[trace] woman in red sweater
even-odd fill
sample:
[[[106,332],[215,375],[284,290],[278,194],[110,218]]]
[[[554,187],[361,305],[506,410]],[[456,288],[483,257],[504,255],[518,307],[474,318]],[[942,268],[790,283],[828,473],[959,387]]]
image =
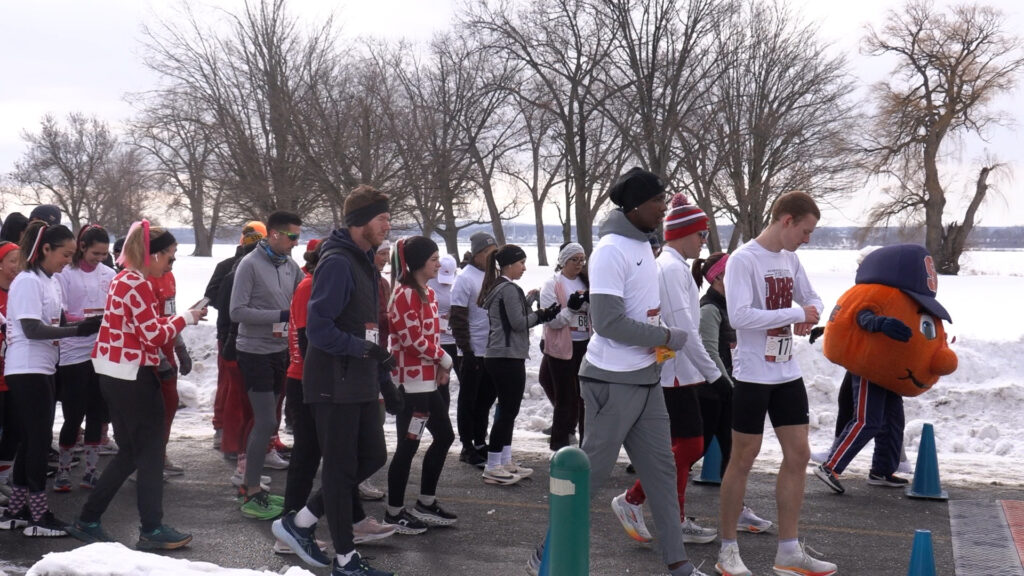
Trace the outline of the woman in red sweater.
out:
[[[101,328],[92,355],[95,371],[99,374],[101,391],[107,402],[120,450],[103,472],[79,517],[68,529],[69,533],[86,542],[113,540],[101,527],[100,518],[125,480],[137,469],[137,501],[141,520],[140,537],[135,547],[141,549],[174,549],[187,545],[193,537],[162,523],[164,407],[158,371],[160,347],[173,342],[186,325],[194,325],[207,311],[190,309],[172,316],[161,316],[148,277],[160,277],[171,269],[177,247],[175,238],[163,228],[150,227],[148,220],[133,223],[117,263],[123,267],[112,282],[107,296]]]
[[[11,284],[20,270],[20,260],[18,244],[8,241],[0,241],[0,485],[6,485],[13,463],[15,452],[17,448],[17,439],[15,419],[11,403],[7,399],[7,386],[2,374],[4,357],[6,351],[7,309],[8,293]]]
[[[388,305],[389,347],[398,364],[392,376],[405,391],[404,407],[397,416],[397,445],[388,473],[388,505],[384,523],[394,525],[400,534],[423,534],[429,525],[441,526],[454,524],[458,518],[441,507],[436,500],[436,489],[448,450],[454,440],[447,404],[437,386],[448,386],[453,358],[441,348],[438,311],[434,293],[427,285],[428,280],[436,278],[441,265],[437,246],[430,238],[417,236],[401,240],[397,243],[393,268],[396,272],[396,287]],[[404,508],[404,497],[412,460],[418,449],[424,429],[429,430],[433,440],[424,457],[419,498],[415,507]]]

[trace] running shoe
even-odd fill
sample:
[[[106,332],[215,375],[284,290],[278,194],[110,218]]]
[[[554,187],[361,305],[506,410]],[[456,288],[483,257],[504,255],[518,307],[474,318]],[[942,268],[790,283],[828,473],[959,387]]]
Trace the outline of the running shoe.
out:
[[[683,543],[704,544],[711,542],[717,537],[717,531],[714,529],[701,527],[695,522],[693,518],[687,518],[681,525],[683,539]]]
[[[814,469],[815,475],[831,489],[838,494],[843,494],[846,490],[832,470],[822,464]]]
[[[449,526],[455,524],[458,518],[455,514],[449,512],[441,507],[435,499],[434,503],[428,506],[417,500],[416,505],[408,512],[429,526]]]
[[[276,518],[282,514],[283,510],[283,506],[270,501],[268,492],[262,490],[250,496],[246,496],[240,509],[243,516],[254,519],[263,520],[271,520]]]
[[[289,465],[289,461],[282,457],[277,451],[272,449],[266,455],[263,467],[272,469],[283,470],[287,469]]]
[[[139,541],[136,544],[136,549],[141,550],[166,550],[177,549],[185,546],[192,541],[192,535],[187,533],[182,533],[167,525],[162,525],[152,531],[146,532],[140,531]]]
[[[414,535],[422,534],[428,530],[428,526],[419,519],[411,514],[403,507],[401,511],[395,515],[386,512],[384,518],[384,523],[393,526],[399,534]]]
[[[107,533],[103,529],[100,521],[92,522],[84,522],[80,519],[76,519],[74,522],[66,527],[68,534],[77,539],[85,543],[106,542],[114,542],[115,540]]]
[[[383,539],[391,536],[396,533],[396,527],[391,525],[379,523],[373,516],[367,516],[362,520],[353,524],[353,543],[358,544]]]
[[[783,556],[777,552],[773,569],[777,576],[831,576],[837,572],[837,565],[811,557],[807,552],[807,547],[800,543],[798,553],[788,556]]]
[[[613,498],[611,505],[613,511],[619,520],[627,534],[632,538],[640,542],[649,542],[654,539],[646,526],[642,506],[629,503],[626,499],[626,492]]]
[[[68,524],[56,518],[51,511],[46,511],[39,520],[30,521],[23,529],[23,534],[28,537],[62,537],[68,535],[66,528]]]
[[[752,533],[761,533],[770,529],[774,525],[771,521],[761,518],[754,513],[750,507],[744,506],[737,523],[737,530]]]
[[[356,552],[350,561],[343,566],[339,564],[339,556],[335,557],[331,576],[395,576],[394,573],[378,570],[373,568]]]
[[[905,487],[910,483],[907,479],[891,474],[878,474],[874,472],[869,472],[867,483],[874,486],[893,487]]]
[[[368,478],[358,485],[358,490],[360,498],[367,501],[375,501],[383,499],[385,495],[385,492],[373,485]]]
[[[59,470],[53,482],[53,491],[57,493],[69,493],[72,489],[72,485],[69,472],[66,470]]]
[[[719,552],[717,563],[715,565],[715,570],[723,576],[752,576],[752,574],[747,568],[740,557],[738,545],[734,543],[733,544],[722,546]]]
[[[485,466],[482,476],[483,481],[488,484],[492,484],[506,486],[515,484],[523,478],[510,472],[503,466],[498,465],[493,467]]]
[[[272,523],[272,532],[283,545],[287,552],[280,550],[276,542],[274,548],[275,553],[294,553],[311,566],[322,568],[329,566],[330,560],[325,554],[319,543],[315,538],[315,525],[305,528],[301,528],[294,523],[296,512],[291,512]]]

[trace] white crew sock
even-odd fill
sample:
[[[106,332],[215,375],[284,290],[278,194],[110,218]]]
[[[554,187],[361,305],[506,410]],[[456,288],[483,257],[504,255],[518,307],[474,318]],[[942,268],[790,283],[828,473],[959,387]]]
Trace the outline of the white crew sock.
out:
[[[300,528],[309,528],[317,523],[318,519],[307,507],[303,507],[300,511],[297,512],[294,521],[296,526]]]
[[[506,465],[511,464],[511,445],[507,445],[502,448],[501,457],[501,464]]]

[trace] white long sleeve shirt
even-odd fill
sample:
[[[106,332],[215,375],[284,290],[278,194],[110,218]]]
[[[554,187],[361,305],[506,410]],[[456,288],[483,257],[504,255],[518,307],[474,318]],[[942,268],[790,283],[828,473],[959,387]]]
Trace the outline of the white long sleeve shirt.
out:
[[[771,252],[752,239],[730,256],[724,278],[729,319],[737,334],[737,346],[733,356],[733,378],[740,381],[767,384],[780,384],[801,378],[799,366],[792,358],[792,324],[804,322],[805,316],[802,306],[811,305],[821,312],[824,305],[812,287],[796,254],[788,251]],[[800,307],[793,307],[795,301]]]
[[[684,348],[676,353],[675,357],[665,362],[662,367],[661,384],[664,387],[687,386],[716,380],[721,376],[721,372],[704,347],[699,333],[700,315],[699,291],[685,258],[670,246],[665,246],[657,260],[659,275],[659,288],[662,319],[666,326],[685,329],[688,335]]]

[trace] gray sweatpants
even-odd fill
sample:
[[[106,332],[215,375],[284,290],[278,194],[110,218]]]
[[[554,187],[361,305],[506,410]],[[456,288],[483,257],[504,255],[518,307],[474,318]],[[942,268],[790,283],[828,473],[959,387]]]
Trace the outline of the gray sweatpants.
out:
[[[669,418],[660,384],[648,385],[616,384],[580,378],[581,395],[585,404],[585,434],[582,448],[589,458],[591,467],[591,494],[597,494],[614,467],[621,447],[625,447],[644,487],[657,530],[657,540],[666,566],[688,560],[682,538],[679,507],[676,485],[676,468],[671,446]]]

